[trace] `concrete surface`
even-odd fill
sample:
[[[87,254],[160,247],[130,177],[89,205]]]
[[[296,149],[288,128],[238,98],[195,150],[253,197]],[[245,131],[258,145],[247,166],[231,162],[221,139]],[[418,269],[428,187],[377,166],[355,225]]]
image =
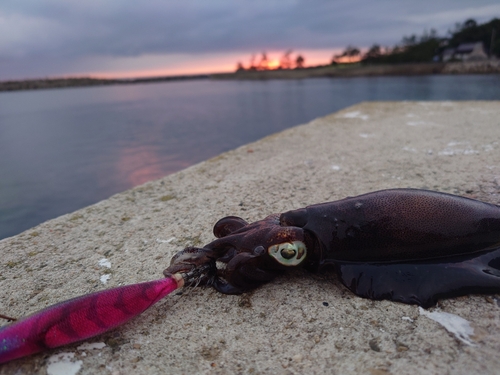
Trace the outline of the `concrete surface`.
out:
[[[172,255],[188,245],[200,245],[212,241],[211,227],[221,217],[232,214],[254,221],[272,213],[386,188],[403,187],[425,188],[467,196],[494,203],[500,203],[500,102],[373,102],[360,104],[239,148],[169,176],[114,196],[107,200],[42,224],[17,236],[0,241],[0,313],[12,316],[23,316],[62,300],[110,287],[160,278]],[[53,355],[63,353],[74,369],[65,373],[92,374],[301,374],[305,373],[358,374],[492,374],[500,372],[500,309],[498,296],[473,295],[441,301],[431,312],[447,312],[467,320],[471,325],[470,345],[455,336],[417,307],[384,301],[376,302],[356,297],[343,287],[333,275],[312,275],[299,270],[243,296],[226,296],[207,288],[192,289],[182,295],[168,296],[132,322],[87,342],[95,345],[72,345],[0,366],[0,374],[58,374],[64,360]],[[100,278],[106,275],[110,276],[105,286]]]

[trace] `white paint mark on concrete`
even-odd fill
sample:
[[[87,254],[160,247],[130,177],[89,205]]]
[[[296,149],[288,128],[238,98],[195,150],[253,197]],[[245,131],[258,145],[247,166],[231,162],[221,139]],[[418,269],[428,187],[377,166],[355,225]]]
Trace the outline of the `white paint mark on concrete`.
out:
[[[443,150],[438,152],[438,155],[446,156],[461,155],[470,155],[479,154],[479,151],[472,149],[468,148],[464,149],[456,149],[446,148]]]
[[[106,284],[109,279],[110,279],[111,275],[107,274],[103,275],[100,278],[101,283]]]
[[[47,374],[52,375],[76,375],[79,370],[81,369],[83,362],[79,360],[74,361],[75,353],[68,353],[64,352],[53,355],[48,359]]]
[[[431,312],[425,310],[421,307],[419,307],[420,315],[426,316],[430,319],[435,321],[440,324],[448,331],[453,334],[457,338],[464,343],[468,345],[474,346],[475,344],[471,337],[474,333],[474,329],[471,327],[470,322],[464,319],[457,315],[445,312],[441,312],[437,311]]]
[[[415,321],[411,318],[407,316],[403,316],[402,319],[402,320],[410,322],[414,322]]]
[[[358,118],[364,120],[370,119],[369,118],[369,116],[361,113],[360,111],[354,111],[352,112],[348,112],[342,115],[344,116],[341,117],[348,118]]]
[[[335,171],[339,171],[341,169],[340,166],[336,165],[332,165],[331,168],[331,169]]]
[[[438,155],[446,156],[450,156],[455,155],[455,152],[454,151],[449,149],[444,149],[446,150],[440,151],[439,150]]]
[[[438,152],[438,155],[450,156],[457,155],[472,155],[479,154],[479,151],[474,149],[471,147],[469,142],[461,142],[453,141],[448,143],[446,148],[441,151]]]
[[[111,268],[111,264],[109,260],[105,258],[104,258],[100,260],[99,261],[99,266],[104,267]]]
[[[493,151],[498,145],[498,142],[494,142],[490,144],[486,144],[482,145],[484,151],[487,152]]]
[[[466,149],[463,151],[464,155],[480,154],[479,153],[479,151],[472,149]]]
[[[404,151],[415,153],[418,151],[414,148],[406,146],[405,146],[401,149]]]
[[[170,243],[176,239],[176,237],[172,237],[170,238],[166,240],[165,240],[158,238],[156,240],[157,243]]]
[[[365,133],[360,133],[359,136],[363,138],[370,138],[375,136],[373,134]]]
[[[80,350],[88,350],[101,349],[105,347],[107,345],[103,342],[97,342],[93,343],[84,343],[78,346],[77,349]]]

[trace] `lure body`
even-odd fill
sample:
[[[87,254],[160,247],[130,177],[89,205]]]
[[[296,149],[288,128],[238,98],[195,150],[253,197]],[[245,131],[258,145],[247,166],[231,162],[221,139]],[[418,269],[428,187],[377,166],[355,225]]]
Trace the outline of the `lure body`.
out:
[[[375,299],[385,299],[428,306],[435,304],[437,299],[470,293],[485,293],[500,292],[500,206],[449,194],[417,189],[390,189],[306,207],[271,216],[252,224],[232,215],[215,223],[214,234],[218,238],[201,249],[189,248],[176,255],[164,273],[179,272],[204,262],[207,258],[228,264],[219,273],[213,284],[216,289],[224,293],[241,293],[261,285],[285,270],[298,265],[312,271],[334,270],[349,289],[359,296]]]
[[[0,364],[45,350],[80,341],[97,335],[110,330],[128,321],[141,313],[181,285],[175,277],[124,286],[77,297],[48,307],[25,318],[0,329]]]

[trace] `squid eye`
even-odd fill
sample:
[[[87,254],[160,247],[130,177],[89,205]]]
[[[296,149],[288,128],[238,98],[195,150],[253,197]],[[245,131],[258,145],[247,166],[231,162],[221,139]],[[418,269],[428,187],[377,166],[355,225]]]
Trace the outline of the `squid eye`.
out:
[[[296,241],[289,243],[285,243],[269,246],[268,251],[269,255],[277,260],[281,264],[287,266],[295,266],[299,264],[304,260],[307,253],[305,244],[300,241]]]

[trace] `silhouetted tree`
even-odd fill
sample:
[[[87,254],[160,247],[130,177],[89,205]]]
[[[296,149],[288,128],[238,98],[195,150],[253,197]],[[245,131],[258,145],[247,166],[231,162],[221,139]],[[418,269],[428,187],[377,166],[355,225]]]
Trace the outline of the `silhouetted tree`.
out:
[[[403,37],[401,43],[392,49],[388,49],[386,48],[384,53],[382,53],[377,45],[373,45],[367,53],[363,57],[363,62],[372,63],[386,63],[390,64],[399,63],[422,62],[430,62],[438,55],[439,49],[443,43],[443,39],[438,37],[436,30],[432,29],[429,31],[425,31],[420,37],[416,35],[407,36]]]
[[[402,43],[404,47],[412,46],[416,44],[417,44],[418,40],[417,36],[414,34],[408,37],[406,36],[405,35],[402,39]]]
[[[304,67],[304,64],[305,60],[303,56],[302,55],[298,55],[295,61],[296,68],[300,69]]]
[[[382,55],[381,47],[377,44],[373,44],[365,54],[364,53],[363,60],[370,60],[375,59]]]
[[[463,25],[462,30],[474,27],[477,27],[477,22],[473,19],[469,19],[465,21]]]
[[[269,65],[267,55],[265,51],[263,53],[262,51],[261,59],[258,65],[257,69],[260,70],[267,70]]]
[[[355,47],[351,47],[347,52],[347,56],[350,58],[353,58],[360,55],[360,51],[359,49]]]
[[[244,71],[245,69],[242,63],[240,62],[237,63],[236,71]]]
[[[249,70],[255,70],[257,69],[255,65],[255,54],[252,54],[250,59],[250,63]]]
[[[350,45],[348,46],[347,46],[343,53],[339,55],[335,55],[334,58],[336,60],[346,57],[348,58],[349,62],[352,62],[353,58],[360,55],[360,50],[356,47]]]
[[[424,32],[420,38],[419,42],[422,43],[422,42],[426,42],[430,40],[438,39],[439,38],[436,30],[434,29],[430,29],[430,31],[424,30]]]
[[[280,64],[279,68],[282,69],[289,69],[292,67],[292,63],[290,55],[291,55],[292,51],[291,49],[290,49],[286,51],[280,60]]]

